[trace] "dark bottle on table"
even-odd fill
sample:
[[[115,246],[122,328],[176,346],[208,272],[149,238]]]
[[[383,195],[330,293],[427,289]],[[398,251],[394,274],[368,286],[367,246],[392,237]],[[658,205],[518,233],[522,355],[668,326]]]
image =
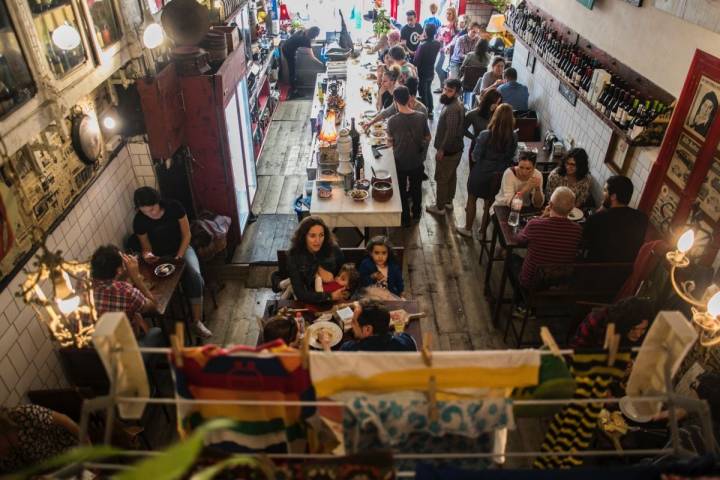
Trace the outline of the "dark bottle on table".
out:
[[[364,171],[364,158],[362,152],[359,150],[355,158],[355,176],[356,180],[361,180],[365,178]]]
[[[360,134],[356,128],[355,118],[353,117],[351,120],[351,125],[350,134],[352,145],[352,158],[354,159],[358,155],[360,144]]]

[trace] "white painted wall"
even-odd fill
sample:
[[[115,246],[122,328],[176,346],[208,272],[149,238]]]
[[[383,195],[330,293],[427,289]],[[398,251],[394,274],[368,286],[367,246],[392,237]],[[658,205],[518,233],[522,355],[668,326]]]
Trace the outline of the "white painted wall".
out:
[[[694,51],[699,48],[720,58],[720,34],[705,29],[654,8],[652,0],[645,0],[641,9],[620,0],[598,0],[592,11],[587,9],[574,0],[530,0],[532,4],[543,10],[625,64],[629,66],[676,97],[680,94]]]
[[[117,156],[56,229],[49,235],[47,243],[49,248],[62,250],[66,259],[88,260],[99,245],[110,243],[121,245],[126,234],[131,230],[134,211],[132,204],[132,194],[139,185],[156,185],[146,143],[129,143]],[[28,390],[57,388],[67,384],[48,331],[35,316],[32,309],[24,304],[21,299],[13,296],[27,276],[20,272],[0,294],[0,405],[13,406],[26,401],[23,397]]]
[[[530,92],[530,107],[536,111],[540,120],[543,137],[549,129],[566,141],[570,138],[574,139],[575,146],[584,148],[588,154],[591,173],[594,179],[593,195],[598,203],[602,196],[602,188],[607,178],[615,173],[604,164],[613,131],[579,99],[573,107],[559,92],[559,80],[537,59],[534,74],[526,66],[528,50],[518,42],[515,47],[513,66],[517,69],[520,83],[527,85]],[[633,182],[635,189],[630,206],[637,206],[653,163],[659,152],[659,148],[636,148],[629,161],[629,167],[626,174]]]

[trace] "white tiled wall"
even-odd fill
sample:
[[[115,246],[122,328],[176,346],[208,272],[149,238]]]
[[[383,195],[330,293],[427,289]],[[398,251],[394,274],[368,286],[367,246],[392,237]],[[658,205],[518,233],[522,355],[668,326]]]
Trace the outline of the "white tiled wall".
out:
[[[145,143],[129,143],[118,155],[49,237],[47,243],[49,248],[62,250],[66,259],[88,260],[98,245],[109,243],[120,245],[130,229],[133,215],[132,196],[134,189],[141,185],[155,185],[154,175],[150,164],[149,153]],[[67,384],[47,330],[35,316],[31,308],[25,306],[22,300],[14,297],[25,277],[25,273],[19,273],[0,295],[0,405],[13,406],[24,401],[23,396],[28,390],[60,387]]]
[[[579,99],[574,107],[558,92],[559,80],[538,60],[533,74],[526,65],[528,50],[522,45],[516,42],[513,62],[513,66],[518,72],[518,81],[528,86],[530,93],[530,107],[536,110],[540,119],[543,136],[550,129],[562,139],[574,138],[575,146],[584,148],[588,153],[591,172],[594,179],[593,194],[597,201],[602,197],[602,187],[606,179],[614,173],[604,163],[612,135],[612,129],[601,120]],[[626,175],[633,181],[635,189],[631,205],[636,207],[653,163],[659,152],[659,148],[635,148],[627,161],[629,165]]]

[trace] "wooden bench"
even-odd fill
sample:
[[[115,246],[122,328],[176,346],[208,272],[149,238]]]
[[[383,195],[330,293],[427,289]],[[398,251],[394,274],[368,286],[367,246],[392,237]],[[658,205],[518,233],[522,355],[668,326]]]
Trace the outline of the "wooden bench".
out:
[[[357,266],[367,254],[367,250],[364,248],[342,248],[342,250],[346,263],[353,263]],[[277,250],[278,270],[280,276],[284,278],[288,276],[287,266],[288,258],[288,250]],[[401,269],[404,265],[404,247],[393,247],[393,252],[396,260],[401,267]]]
[[[578,302],[611,303],[618,292],[632,271],[633,263],[576,263],[572,264],[563,264],[539,265],[536,274],[537,286],[531,289],[521,289],[526,308],[519,332],[515,328],[512,317],[508,318],[504,335],[505,340],[511,329],[518,347],[523,344],[523,337],[529,317],[530,310],[535,310],[537,318],[554,319],[567,319],[567,327],[571,328],[572,309]],[[544,309],[550,315],[542,315]],[[513,279],[513,284],[519,280]]]

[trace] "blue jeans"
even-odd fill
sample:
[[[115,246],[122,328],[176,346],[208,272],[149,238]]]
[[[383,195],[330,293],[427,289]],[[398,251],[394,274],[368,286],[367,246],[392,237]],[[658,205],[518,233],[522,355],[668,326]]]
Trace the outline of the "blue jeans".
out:
[[[200,272],[200,267],[198,258],[193,248],[189,246],[184,254],[185,266],[181,281],[185,295],[187,296],[191,304],[198,304],[202,305],[203,300],[204,282]]]
[[[445,56],[444,47],[440,49],[435,67],[435,70],[438,76],[440,83],[440,87],[442,87],[444,83],[447,78],[447,73],[442,67],[444,62]]]

